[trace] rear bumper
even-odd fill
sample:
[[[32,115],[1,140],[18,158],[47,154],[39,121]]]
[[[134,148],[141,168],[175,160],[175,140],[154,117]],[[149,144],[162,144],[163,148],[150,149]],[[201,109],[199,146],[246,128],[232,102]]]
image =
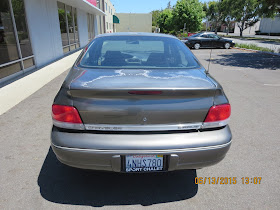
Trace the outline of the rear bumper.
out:
[[[134,154],[160,154],[167,155],[168,161],[168,171],[187,169],[195,169],[213,165],[221,161],[225,156],[231,145],[231,133],[229,128],[227,125],[225,128],[213,131],[209,131],[190,133],[164,134],[146,134],[136,135],[116,134],[97,134],[75,133],[68,133],[53,129],[52,134],[52,148],[59,161],[67,165],[74,167],[88,169],[121,172],[122,157],[125,155]],[[82,146],[77,147],[77,144],[73,144],[71,136]],[[113,142],[108,146],[106,141]],[[105,143],[100,146],[100,141]],[[109,135],[111,139],[107,139],[107,135]],[[87,146],[85,148],[85,142],[87,142]],[[163,137],[167,135],[167,139]],[[142,142],[137,142],[142,140]]]

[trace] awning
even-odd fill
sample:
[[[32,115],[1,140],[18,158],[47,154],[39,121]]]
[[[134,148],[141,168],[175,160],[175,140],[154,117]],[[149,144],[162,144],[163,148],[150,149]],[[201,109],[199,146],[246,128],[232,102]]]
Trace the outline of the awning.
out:
[[[105,13],[97,7],[95,6],[91,3],[86,0],[59,0],[59,1],[64,3],[68,5],[82,10],[86,12],[91,14],[105,16]]]
[[[113,15],[113,23],[115,23],[119,24],[120,23],[119,18],[115,15]]]

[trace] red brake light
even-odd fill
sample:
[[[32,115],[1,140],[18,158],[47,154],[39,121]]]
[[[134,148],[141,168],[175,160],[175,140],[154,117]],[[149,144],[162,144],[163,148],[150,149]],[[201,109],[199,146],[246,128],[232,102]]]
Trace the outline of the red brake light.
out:
[[[82,124],[82,122],[79,114],[76,108],[71,106],[57,105],[52,105],[52,116],[54,120],[62,122],[78,124]]]
[[[208,113],[204,122],[212,122],[221,121],[225,120],[229,118],[231,113],[231,108],[230,104],[224,104],[220,105],[213,106],[209,109]]]

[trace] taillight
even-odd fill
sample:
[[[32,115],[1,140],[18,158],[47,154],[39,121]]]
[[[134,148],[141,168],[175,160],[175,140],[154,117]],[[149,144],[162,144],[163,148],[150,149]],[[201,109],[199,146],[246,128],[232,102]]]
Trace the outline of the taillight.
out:
[[[72,129],[76,129],[83,130],[84,128],[84,126],[81,119],[79,114],[76,108],[72,106],[57,105],[53,104],[55,105],[52,105],[52,116],[54,125],[58,127]]]
[[[221,105],[217,105],[213,106],[210,108],[206,117],[203,124],[203,128],[219,127],[227,125],[228,123],[231,112],[231,108],[230,104],[223,104]]]

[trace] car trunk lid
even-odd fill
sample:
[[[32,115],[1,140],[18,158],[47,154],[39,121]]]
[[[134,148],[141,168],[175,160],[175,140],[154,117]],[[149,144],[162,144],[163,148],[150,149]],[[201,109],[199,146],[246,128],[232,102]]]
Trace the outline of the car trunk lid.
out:
[[[189,70],[168,70],[164,69],[142,70],[125,69],[120,70],[102,69],[83,69],[75,76],[70,84],[70,88],[69,92],[72,97],[74,106],[78,109],[84,124],[89,125],[98,130],[102,130],[102,126],[106,125],[110,127],[122,128],[120,126],[133,126],[146,125],[146,128],[155,126],[168,125],[176,125],[181,124],[203,122],[209,109],[213,104],[216,87],[201,69]]]

